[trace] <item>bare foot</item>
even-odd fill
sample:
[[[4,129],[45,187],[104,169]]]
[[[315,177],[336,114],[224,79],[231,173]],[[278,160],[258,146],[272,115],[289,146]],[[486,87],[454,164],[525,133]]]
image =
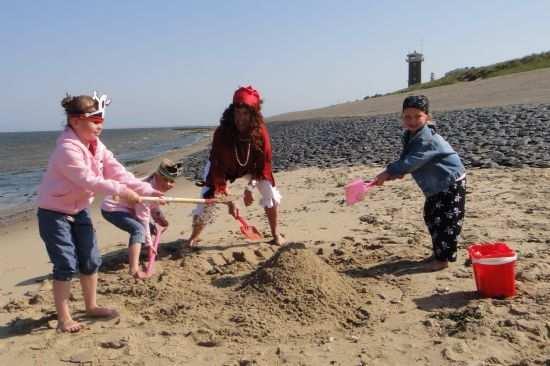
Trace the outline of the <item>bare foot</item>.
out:
[[[277,246],[283,246],[286,242],[286,241],[285,237],[281,234],[277,234],[270,242],[270,244]]]
[[[119,315],[118,311],[117,310],[103,307],[96,307],[86,311],[87,316],[94,318],[112,319],[118,317]]]
[[[187,253],[191,251],[195,251],[199,250],[199,248],[198,244],[199,240],[184,240],[178,251],[178,257],[182,257]]]
[[[136,279],[142,280],[147,278],[147,274],[143,271],[140,269],[131,269],[129,272],[130,275]]]
[[[72,319],[71,319],[67,321],[59,321],[58,319],[57,332],[62,333],[74,333],[78,332],[83,328],[82,324]]]
[[[185,246],[189,248],[193,248],[198,246],[198,242],[200,241],[196,240],[188,240],[184,243],[184,247]]]

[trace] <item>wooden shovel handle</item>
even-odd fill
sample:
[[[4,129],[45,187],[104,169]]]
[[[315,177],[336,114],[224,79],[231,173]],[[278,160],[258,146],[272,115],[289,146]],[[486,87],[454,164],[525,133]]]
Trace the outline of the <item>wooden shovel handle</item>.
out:
[[[182,203],[201,204],[199,203],[206,204],[226,204],[233,200],[228,197],[212,198],[205,199],[199,198],[170,197],[162,197],[164,198],[156,197],[141,197],[142,202],[151,202],[158,203],[162,201],[169,203]]]

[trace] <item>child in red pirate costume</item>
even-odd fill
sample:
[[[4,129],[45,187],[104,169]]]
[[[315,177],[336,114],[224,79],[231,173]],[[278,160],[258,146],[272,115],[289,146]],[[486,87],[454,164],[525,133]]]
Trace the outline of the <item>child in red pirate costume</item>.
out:
[[[245,189],[243,199],[245,206],[251,205],[254,200],[252,192],[256,187],[261,195],[260,204],[265,210],[273,238],[272,244],[279,245],[284,244],[284,237],[278,232],[277,219],[281,196],[275,185],[275,181],[272,170],[272,152],[270,138],[261,111],[261,98],[259,92],[250,86],[238,88],[234,93],[232,102],[226,109],[221,117],[220,124],[214,133],[210,155],[204,170],[204,185],[201,192],[202,198],[211,198],[227,194],[227,181],[233,182],[238,178],[245,177],[249,183]],[[193,231],[186,245],[191,247],[197,244],[198,238],[206,225],[213,222],[213,214],[214,206],[199,204],[193,211]],[[238,214],[234,203],[229,203],[229,213],[236,218]]]

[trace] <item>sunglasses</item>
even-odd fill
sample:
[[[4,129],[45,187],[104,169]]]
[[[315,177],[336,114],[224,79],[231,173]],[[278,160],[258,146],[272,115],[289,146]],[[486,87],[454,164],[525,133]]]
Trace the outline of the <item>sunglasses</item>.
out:
[[[86,116],[86,114],[81,114],[83,115],[78,115],[74,116],[74,115],[70,118],[73,118],[84,121],[89,122],[91,122],[95,124],[101,124],[104,122],[104,118],[103,117],[98,115],[94,115]]]
[[[85,117],[86,120],[91,122],[95,124],[100,124],[104,122],[104,118],[102,116],[96,115],[91,115],[93,116]]]

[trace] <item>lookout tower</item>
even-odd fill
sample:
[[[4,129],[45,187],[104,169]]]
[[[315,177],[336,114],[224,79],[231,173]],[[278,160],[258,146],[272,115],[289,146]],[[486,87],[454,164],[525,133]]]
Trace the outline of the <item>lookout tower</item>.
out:
[[[414,52],[407,55],[406,61],[409,65],[408,72],[408,85],[409,87],[413,85],[421,83],[421,63],[424,61],[423,54]]]

